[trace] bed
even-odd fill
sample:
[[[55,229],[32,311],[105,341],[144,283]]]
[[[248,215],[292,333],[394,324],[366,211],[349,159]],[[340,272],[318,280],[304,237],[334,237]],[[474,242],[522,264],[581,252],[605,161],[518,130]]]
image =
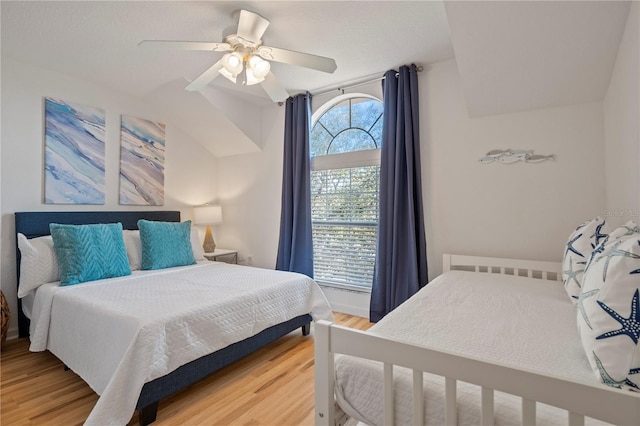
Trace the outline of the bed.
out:
[[[155,422],[159,400],[168,396],[298,328],[308,336],[312,319],[331,318],[330,306],[313,280],[298,274],[204,261],[195,265],[155,271],[136,271],[128,276],[63,287],[56,283],[44,284],[19,302],[19,336],[31,335],[31,350],[49,350],[79,375],[101,396],[85,424],[126,424],[136,409],[140,411],[140,424]],[[122,223],[124,230],[136,230],[139,219],[169,222],[180,222],[180,212],[174,211],[129,212],[20,212],[15,214],[16,232],[31,238],[49,235],[49,223],[71,224]],[[20,251],[16,249],[18,272],[20,278]]]
[[[315,425],[341,425],[350,417],[369,425],[415,424],[547,424],[599,424],[603,422],[624,425],[640,425],[640,393],[608,387],[596,381],[576,332],[576,310],[561,284],[562,267],[559,263],[444,255],[444,273],[366,332],[345,328],[323,320],[315,324]]]

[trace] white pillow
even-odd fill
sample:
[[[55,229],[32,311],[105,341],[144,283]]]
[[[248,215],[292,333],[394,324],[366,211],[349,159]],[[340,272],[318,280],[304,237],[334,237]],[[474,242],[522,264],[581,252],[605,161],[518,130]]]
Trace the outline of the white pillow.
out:
[[[582,280],[585,269],[592,252],[607,235],[601,231],[606,222],[598,216],[596,219],[586,222],[578,227],[570,236],[566,245],[563,260],[562,276],[565,289],[573,302],[576,303],[579,296],[582,285]]]
[[[609,234],[609,239],[619,238],[625,236],[633,235],[635,233],[640,234],[640,228],[634,221],[630,221],[621,226]]]
[[[623,225],[617,228],[605,237],[601,239],[600,243],[594,248],[588,261],[587,262],[585,269],[587,269],[592,261],[598,254],[602,253],[606,244],[613,239],[617,239],[621,237],[631,235],[634,233],[640,233],[640,228],[634,221],[630,221]]]
[[[201,261],[208,260],[204,256],[204,250],[202,245],[200,241],[199,235],[197,229],[192,227],[190,236],[193,254],[196,261]]]
[[[18,289],[18,298],[23,297],[43,284],[60,280],[60,276],[57,257],[54,247],[53,241],[51,236],[44,236],[31,239],[27,239],[25,235],[17,233],[18,246],[21,255],[20,268],[20,277]]]
[[[142,247],[141,243],[140,234],[138,230],[123,230],[123,237],[127,254],[128,260],[129,258],[130,268],[132,271],[141,269],[142,253]]]
[[[598,248],[584,274],[582,290],[578,302],[577,323],[583,346],[590,364],[598,380],[610,386],[640,391],[640,233],[618,228],[607,241]]]
[[[140,236],[140,232],[137,230],[123,230],[123,236],[131,270],[140,270],[142,261],[142,246]],[[190,240],[194,257],[196,261],[201,261],[206,260],[202,246],[200,243],[197,229],[191,228]]]

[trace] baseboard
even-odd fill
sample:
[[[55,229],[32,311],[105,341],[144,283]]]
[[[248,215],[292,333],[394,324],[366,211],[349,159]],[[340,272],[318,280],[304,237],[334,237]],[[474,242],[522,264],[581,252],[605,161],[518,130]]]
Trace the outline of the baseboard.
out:
[[[370,293],[356,292],[347,290],[343,290],[335,287],[323,286],[321,283],[320,286],[328,300],[333,311],[358,316],[365,318],[369,318],[369,313]]]
[[[18,327],[9,327],[9,329],[7,331],[7,340],[11,340],[16,339],[19,337],[19,332]]]

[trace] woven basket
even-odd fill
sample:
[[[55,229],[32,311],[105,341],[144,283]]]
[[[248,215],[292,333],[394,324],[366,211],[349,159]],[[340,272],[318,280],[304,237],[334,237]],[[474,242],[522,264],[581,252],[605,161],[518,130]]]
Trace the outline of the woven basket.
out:
[[[6,339],[10,320],[10,311],[4,294],[0,290],[0,310],[1,312],[0,325],[1,338],[0,343],[4,343]]]

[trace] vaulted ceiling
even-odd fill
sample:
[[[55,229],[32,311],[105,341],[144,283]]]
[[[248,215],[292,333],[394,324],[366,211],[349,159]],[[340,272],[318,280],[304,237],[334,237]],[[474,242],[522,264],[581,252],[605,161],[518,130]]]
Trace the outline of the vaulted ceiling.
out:
[[[454,51],[470,114],[475,116],[591,101],[602,99],[606,90],[629,8],[629,2],[554,1],[456,2],[428,1],[339,1],[157,2],[95,2],[91,1],[43,2],[1,2],[1,54],[19,61],[79,78],[136,97],[158,103],[190,135],[218,157],[260,149],[259,131],[237,111],[244,110],[259,113],[260,108],[271,103],[260,86],[237,86],[219,77],[201,94],[179,90],[221,57],[222,53],[212,52],[139,49],[140,40],[222,41],[225,35],[235,32],[237,21],[234,12],[241,9],[253,10],[271,21],[263,38],[264,44],[335,58],[338,68],[331,74],[273,62],[271,70],[290,94],[330,87],[381,74],[388,69],[412,62],[424,65],[454,58]],[[208,136],[219,132],[222,120],[229,128],[229,134],[239,141],[233,148]],[[212,113],[218,117],[217,121],[198,119]]]

